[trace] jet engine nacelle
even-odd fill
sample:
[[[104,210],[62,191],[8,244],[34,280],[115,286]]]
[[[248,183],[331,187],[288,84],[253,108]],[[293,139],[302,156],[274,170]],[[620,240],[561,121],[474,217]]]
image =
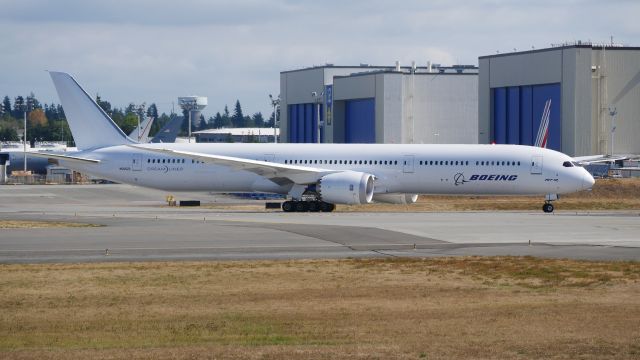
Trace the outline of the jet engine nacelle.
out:
[[[350,171],[344,171],[323,176],[319,181],[317,187],[317,191],[321,200],[325,202],[336,204],[341,204],[356,205],[370,203],[373,197],[374,183],[374,176],[366,173]]]
[[[412,204],[416,202],[418,198],[418,194],[391,193],[382,193],[380,194],[374,194],[373,199],[374,202],[388,203],[393,204]]]

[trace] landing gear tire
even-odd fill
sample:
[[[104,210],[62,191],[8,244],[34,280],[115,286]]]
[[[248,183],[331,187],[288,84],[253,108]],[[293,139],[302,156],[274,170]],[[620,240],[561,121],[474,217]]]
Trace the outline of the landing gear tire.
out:
[[[311,212],[316,212],[320,211],[320,203],[317,201],[313,201],[308,203],[308,211]]]
[[[335,205],[330,203],[322,202],[320,202],[320,210],[323,212],[331,212],[335,209]]]
[[[295,202],[295,211],[298,212],[305,212],[309,210],[308,204],[304,201],[297,201],[299,202]]]
[[[293,212],[294,210],[294,203],[291,201],[285,201],[282,205],[282,210],[285,212]]]
[[[554,206],[550,203],[545,203],[542,208],[545,213],[552,213],[554,210]]]

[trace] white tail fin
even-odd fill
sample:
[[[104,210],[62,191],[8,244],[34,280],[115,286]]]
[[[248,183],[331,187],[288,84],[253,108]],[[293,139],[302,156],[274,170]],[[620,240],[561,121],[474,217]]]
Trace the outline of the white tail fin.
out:
[[[135,143],[131,139],[127,137],[117,125],[113,121],[80,86],[69,74],[58,72],[49,72],[55,86],[72,133],[76,145],[80,150]]]
[[[534,146],[539,147],[546,148],[548,138],[551,104],[551,99],[548,99],[545,103],[545,105],[542,116],[536,139]]]

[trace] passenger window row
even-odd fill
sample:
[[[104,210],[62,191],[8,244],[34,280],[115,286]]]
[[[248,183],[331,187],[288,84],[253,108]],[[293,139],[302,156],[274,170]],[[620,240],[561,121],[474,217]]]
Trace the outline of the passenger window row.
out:
[[[155,163],[170,164],[180,163],[184,164],[185,163],[185,159],[177,159],[173,158],[169,159],[154,159],[148,158],[146,163],[150,163],[155,164]],[[203,162],[197,160],[191,159],[191,163],[194,164],[203,164]]]
[[[284,164],[307,165],[317,164],[350,165],[397,165],[399,161],[395,160],[284,160]]]
[[[438,161],[428,160],[422,161],[422,160],[418,162],[421,165],[433,166],[442,165],[469,165],[469,161],[455,161],[451,160],[451,161],[447,160],[443,161],[442,160]]]
[[[486,160],[488,161],[476,161],[476,166],[520,166],[522,162],[518,161],[490,161]]]

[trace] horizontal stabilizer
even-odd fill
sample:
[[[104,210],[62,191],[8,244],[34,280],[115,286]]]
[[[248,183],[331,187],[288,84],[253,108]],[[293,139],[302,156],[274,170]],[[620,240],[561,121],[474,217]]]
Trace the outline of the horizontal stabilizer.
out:
[[[27,155],[31,157],[45,158],[50,159],[61,160],[79,163],[90,164],[96,164],[100,163],[100,160],[85,158],[73,156],[56,154],[44,152],[27,152]]]

